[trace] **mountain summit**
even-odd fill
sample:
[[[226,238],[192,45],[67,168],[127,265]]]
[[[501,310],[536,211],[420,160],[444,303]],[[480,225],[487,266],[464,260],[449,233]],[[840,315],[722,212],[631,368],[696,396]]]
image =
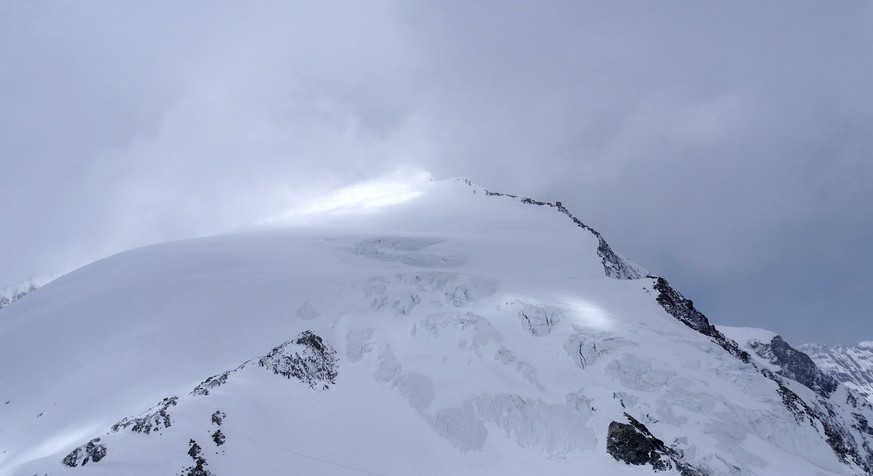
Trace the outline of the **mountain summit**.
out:
[[[0,473],[12,475],[214,474],[433,475],[627,474],[704,475],[864,475],[873,467],[873,408],[861,395],[825,375],[803,354],[773,335],[742,329],[719,329],[663,278],[652,276],[614,252],[603,238],[560,204],[494,193],[460,179],[429,183],[386,206],[325,214],[297,225],[149,246],[106,258],[53,281],[0,311]]]

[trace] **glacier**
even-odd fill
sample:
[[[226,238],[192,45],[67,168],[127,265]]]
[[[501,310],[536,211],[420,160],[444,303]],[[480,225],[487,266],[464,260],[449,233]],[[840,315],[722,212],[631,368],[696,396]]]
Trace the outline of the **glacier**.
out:
[[[0,474],[190,474],[455,475],[604,474],[627,475],[864,475],[873,466],[873,408],[859,392],[827,376],[802,353],[767,331],[716,327],[667,281],[626,260],[563,205],[492,192],[463,179],[427,182],[401,200],[351,213],[324,213],[303,223],[273,223],[245,232],[159,244],[108,257],[52,281],[0,311]]]

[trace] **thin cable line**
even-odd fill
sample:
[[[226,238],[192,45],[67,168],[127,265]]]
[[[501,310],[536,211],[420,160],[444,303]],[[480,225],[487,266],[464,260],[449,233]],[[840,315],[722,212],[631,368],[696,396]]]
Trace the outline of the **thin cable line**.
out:
[[[305,458],[323,463],[332,465],[359,472],[376,476],[384,476],[383,474],[377,473],[331,461],[308,455],[284,448],[265,442],[254,439],[237,433],[228,431],[230,433],[238,437],[288,453]]]

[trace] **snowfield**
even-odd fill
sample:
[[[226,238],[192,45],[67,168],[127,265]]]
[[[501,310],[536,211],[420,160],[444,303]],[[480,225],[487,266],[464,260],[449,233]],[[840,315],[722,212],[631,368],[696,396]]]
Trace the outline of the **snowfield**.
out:
[[[873,341],[863,341],[855,346],[832,346],[809,343],[801,345],[799,349],[810,356],[814,360],[818,367],[832,375],[845,385],[866,397],[868,401],[873,402]]]
[[[302,222],[271,226],[248,232],[155,245],[108,257],[60,278],[0,310],[0,475],[301,474],[336,475],[644,475],[660,469],[664,475],[869,475],[873,410],[860,395],[780,356],[791,355],[767,331],[719,329],[700,323],[690,302],[675,294],[668,314],[665,285],[611,251],[603,239],[558,205],[494,194],[463,180],[424,183],[402,200],[360,210],[324,210]]]

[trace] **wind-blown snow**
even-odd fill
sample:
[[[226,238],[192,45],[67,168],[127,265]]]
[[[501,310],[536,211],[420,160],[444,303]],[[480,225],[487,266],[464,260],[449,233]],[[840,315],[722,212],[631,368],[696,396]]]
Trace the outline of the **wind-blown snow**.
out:
[[[640,275],[634,265],[605,262],[603,238],[575,224],[560,208],[493,195],[461,181],[427,183],[400,201],[362,213],[337,213],[307,226],[289,226],[147,247],[109,257],[63,277],[5,310],[0,325],[0,471],[4,474],[178,474],[199,466],[215,474],[478,474],[511,475],[648,474],[651,468],[626,465],[606,453],[607,428],[631,415],[703,475],[857,474],[857,467],[840,462],[817,426],[796,420],[773,381],[670,315],[657,303],[653,279],[613,279]],[[63,466],[64,457],[99,437],[106,456],[74,467]],[[145,434],[116,423],[149,417],[161,422]],[[304,334],[326,346],[298,348]],[[302,378],[287,365],[304,367],[316,380]],[[318,366],[331,361],[337,375]]]

